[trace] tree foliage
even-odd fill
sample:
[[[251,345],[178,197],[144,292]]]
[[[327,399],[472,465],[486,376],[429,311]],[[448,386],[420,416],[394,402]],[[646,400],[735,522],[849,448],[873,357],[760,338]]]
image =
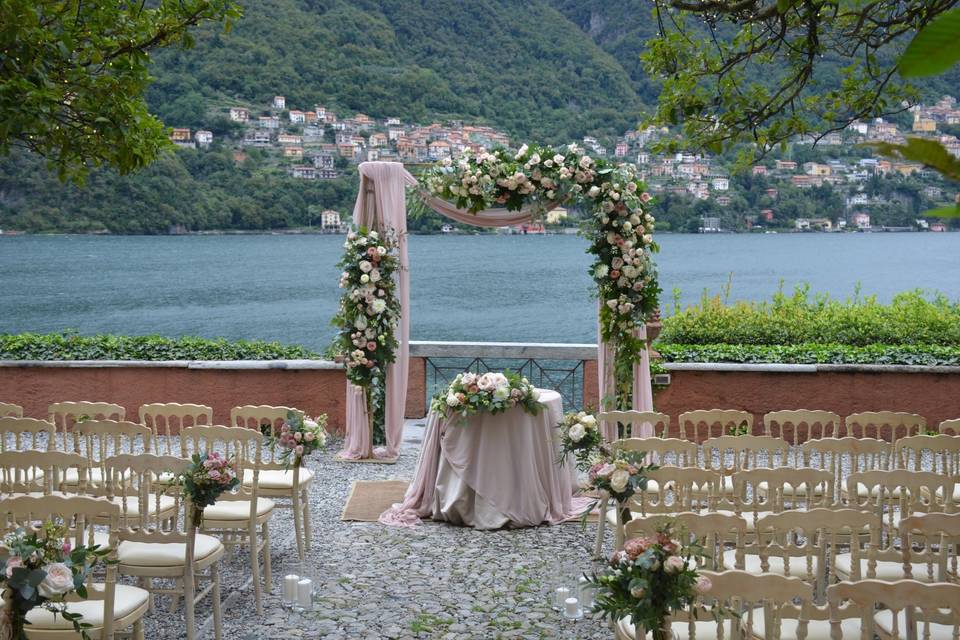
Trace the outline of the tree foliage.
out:
[[[241,13],[232,0],[161,0],[149,4],[137,1],[87,2],[80,0],[4,0],[0,5],[0,153],[7,154],[12,147],[23,147],[43,155],[62,177],[82,178],[90,166],[105,164],[126,173],[149,164],[169,143],[163,123],[148,111],[144,96],[149,80],[149,58],[151,50],[175,44],[189,47],[193,41],[188,29],[203,22],[223,22],[228,27]]]

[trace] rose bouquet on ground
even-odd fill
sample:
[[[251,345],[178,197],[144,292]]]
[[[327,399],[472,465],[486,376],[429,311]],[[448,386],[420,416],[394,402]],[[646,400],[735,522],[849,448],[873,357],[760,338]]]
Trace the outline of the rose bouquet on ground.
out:
[[[602,443],[602,437],[597,419],[593,414],[583,411],[578,412],[569,412],[564,415],[558,426],[561,433],[561,446],[560,461],[565,460],[568,455],[574,455],[579,469],[586,470],[590,465],[590,459],[598,454]]]
[[[673,637],[668,621],[670,615],[691,606],[698,597],[708,592],[712,586],[708,578],[698,575],[695,557],[703,557],[703,549],[694,544],[684,545],[675,537],[671,525],[666,525],[653,536],[628,540],[622,550],[612,553],[607,569],[589,580],[595,587],[594,611],[600,611],[613,622],[629,617],[638,630],[637,637],[642,637],[639,628],[652,632],[654,640],[668,640]]]
[[[330,348],[335,358],[346,365],[348,381],[366,390],[368,409],[373,421],[373,440],[377,445],[384,441],[383,425],[385,416],[385,384],[387,365],[395,361],[395,353],[398,347],[396,331],[400,315],[400,302],[397,296],[395,276],[401,268],[399,260],[397,238],[389,233],[382,233],[362,227],[347,234],[343,256],[338,265],[342,270],[339,286],[344,290],[337,312],[331,322],[339,331]]]
[[[0,626],[6,626],[4,636],[17,640],[26,640],[25,630],[27,613],[34,608],[41,607],[71,622],[75,631],[85,639],[89,638],[87,631],[92,625],[82,622],[82,615],[68,612],[66,598],[73,593],[82,598],[87,598],[86,580],[96,565],[108,555],[109,551],[96,545],[72,547],[65,535],[65,528],[46,521],[40,532],[18,529],[4,539],[3,543],[9,555],[0,566],[0,580],[7,603]]]
[[[431,409],[440,413],[448,415],[458,414],[464,418],[480,412],[499,413],[518,406],[528,413],[536,416],[541,408],[538,391],[528,379],[508,370],[502,373],[489,372],[481,374],[470,372],[458,374],[448,388],[435,396],[431,403]]]
[[[174,478],[172,483],[180,485],[183,496],[189,500],[193,508],[193,526],[200,526],[204,508],[214,504],[220,495],[235,488],[240,482],[231,460],[216,452],[199,452],[192,455],[191,463],[185,471]]]
[[[304,457],[309,455],[326,444],[327,434],[325,430],[328,418],[326,414],[322,414],[312,419],[303,417],[300,413],[291,411],[277,433],[273,433],[268,436],[268,443],[272,446],[277,446],[282,449],[281,458],[287,468],[300,465]]]

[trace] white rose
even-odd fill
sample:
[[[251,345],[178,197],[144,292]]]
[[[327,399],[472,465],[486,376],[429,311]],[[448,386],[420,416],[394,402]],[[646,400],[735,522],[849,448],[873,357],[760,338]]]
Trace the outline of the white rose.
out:
[[[451,393],[446,397],[446,404],[451,407],[455,407],[459,405],[459,399],[455,394]]]
[[[565,158],[562,154],[557,154],[552,157],[554,163],[558,164],[562,164],[564,162]]]
[[[477,385],[481,390],[486,391],[491,391],[496,388],[497,384],[491,373],[484,373],[479,377],[477,381]]]
[[[624,469],[617,469],[610,475],[610,485],[612,490],[618,493],[622,492],[626,488],[630,478],[630,474]]]
[[[374,268],[371,262],[364,260],[359,263],[360,270],[364,273],[368,273]]]
[[[373,282],[378,282],[381,278],[381,276],[379,270],[375,269],[370,272],[369,277],[370,281]]]
[[[651,244],[653,240],[652,235],[646,233],[643,237],[643,242],[646,244]]]
[[[379,314],[384,312],[386,308],[386,302],[381,299],[375,299],[371,305],[371,308],[375,314]]]
[[[476,374],[470,372],[459,375],[458,377],[463,385],[468,386],[472,385],[476,382],[477,378]]]
[[[362,331],[366,329],[368,326],[367,320],[365,316],[359,316],[355,319],[354,324],[355,328]]]
[[[623,222],[623,232],[626,233],[630,233],[633,227],[633,225],[628,221]]]
[[[367,274],[362,274],[360,278],[360,282],[364,284],[370,282],[370,276]]]
[[[533,401],[539,401],[540,396],[540,392],[539,390],[535,388],[531,388],[530,391],[530,395]]]
[[[382,246],[378,246],[376,250],[378,255],[382,256],[386,255],[387,251],[387,249],[386,248]]]
[[[586,432],[582,424],[576,423],[568,430],[568,435],[573,442],[577,443],[581,441],[586,434]]]
[[[611,310],[615,310],[617,307],[618,303],[616,299],[606,300],[606,304]]]
[[[63,563],[51,563],[43,568],[46,575],[37,588],[41,596],[50,599],[57,598],[73,590],[74,586],[73,574],[70,568]]]
[[[578,164],[583,169],[587,169],[591,166],[592,162],[591,158],[588,156],[582,156]]]
[[[372,239],[376,240],[380,237],[377,231],[370,231],[369,236]]]
[[[585,425],[588,428],[592,428],[596,426],[597,422],[596,418],[592,415],[587,414],[579,420],[581,424]]]
[[[636,183],[632,182],[628,182],[626,186],[626,190],[630,193],[634,193],[637,191],[637,187]]]
[[[505,386],[500,386],[496,388],[493,394],[493,398],[498,401],[503,401],[509,398],[510,392],[509,387]]]
[[[527,152],[529,148],[527,144],[523,144],[517,152],[514,159],[518,160],[522,158]]]
[[[541,157],[536,153],[535,153],[530,157],[529,162],[531,166],[534,166],[540,163],[541,159]]]

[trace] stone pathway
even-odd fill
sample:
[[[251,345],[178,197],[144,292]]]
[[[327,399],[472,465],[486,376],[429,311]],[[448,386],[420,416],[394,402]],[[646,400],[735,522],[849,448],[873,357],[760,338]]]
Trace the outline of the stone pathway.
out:
[[[308,638],[351,639],[400,638],[478,639],[515,638],[612,638],[612,630],[599,618],[566,623],[551,608],[547,596],[559,561],[584,572],[591,569],[589,557],[595,534],[595,524],[583,529],[579,523],[519,530],[486,532],[429,522],[412,529],[386,527],[378,524],[341,522],[340,516],[353,480],[411,479],[415,466],[422,429],[410,424],[399,463],[392,465],[338,463],[333,458],[341,443],[332,441],[326,451],[308,461],[316,474],[312,491],[313,548],[306,562],[319,588],[318,606],[314,612],[299,615],[280,608],[280,581],[297,560],[289,509],[276,512],[271,521],[274,572],[272,593],[264,596],[264,616],[255,614],[251,587],[236,593],[236,602],[224,611],[224,639],[237,640]],[[183,638],[182,615],[158,611],[148,616],[147,638]],[[240,554],[222,563],[224,599],[243,585],[249,575],[247,555]],[[198,609],[198,621],[209,615],[209,607]]]

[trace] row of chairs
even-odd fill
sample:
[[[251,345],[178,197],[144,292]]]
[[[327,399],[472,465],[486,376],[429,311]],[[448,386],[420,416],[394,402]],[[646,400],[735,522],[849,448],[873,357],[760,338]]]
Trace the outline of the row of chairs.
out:
[[[868,437],[893,441],[901,437],[931,432],[924,417],[913,413],[885,411],[860,412],[843,417],[831,411],[802,409],[773,411],[764,415],[761,425],[755,429],[754,415],[748,411],[721,409],[687,411],[679,415],[674,428],[670,415],[658,412],[616,411],[602,413],[597,417],[603,422],[623,425],[622,437],[637,437],[640,424],[653,428],[653,434],[662,437],[676,437],[699,443],[708,438],[735,433],[781,437],[794,446],[812,438],[829,437]],[[937,428],[939,433],[955,435],[960,434],[960,418],[942,421]]]
[[[126,421],[126,409],[120,405],[103,402],[78,401],[53,403],[49,407],[48,420],[22,417],[22,409],[16,405],[0,403],[0,451],[30,449],[40,449],[78,453],[86,456],[90,464],[90,482],[96,482],[102,471],[98,462],[111,453],[132,453],[139,451],[176,456],[184,455],[185,443],[176,436],[189,427],[214,424],[212,407],[195,404],[165,403],[144,404],[139,409],[140,423]],[[304,467],[288,470],[280,460],[280,452],[275,448],[263,447],[261,458],[257,461],[263,498],[284,499],[283,505],[292,509],[298,555],[302,559],[311,547],[309,490],[313,479],[313,472]],[[303,418],[304,412],[296,408],[264,405],[246,405],[232,408],[230,412],[230,426],[251,429],[261,433],[272,432],[279,428],[291,412]],[[242,481],[249,487],[250,470]],[[75,482],[73,475],[68,475],[66,480]]]

